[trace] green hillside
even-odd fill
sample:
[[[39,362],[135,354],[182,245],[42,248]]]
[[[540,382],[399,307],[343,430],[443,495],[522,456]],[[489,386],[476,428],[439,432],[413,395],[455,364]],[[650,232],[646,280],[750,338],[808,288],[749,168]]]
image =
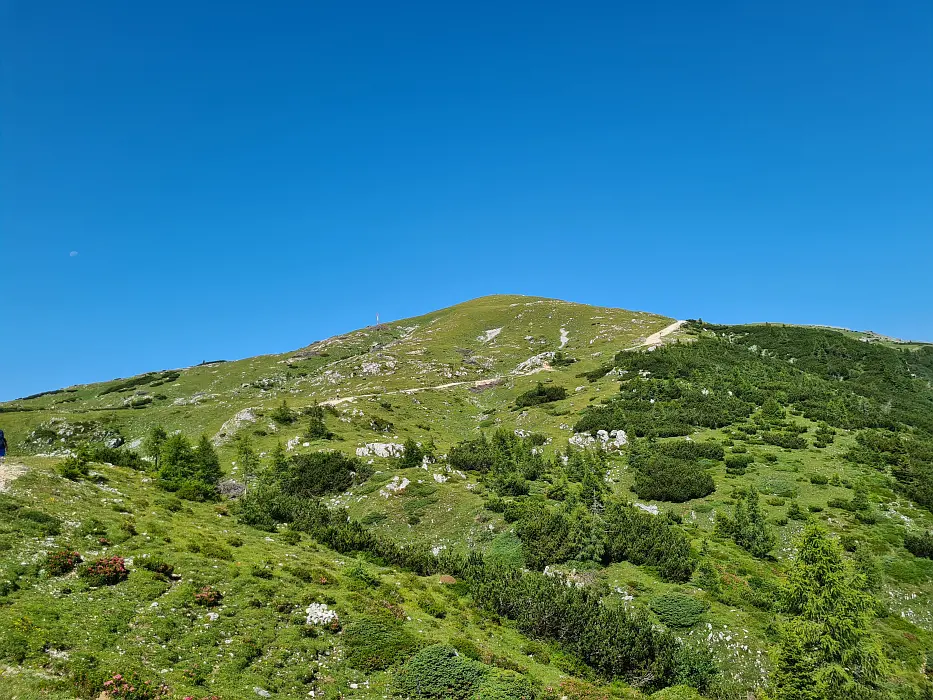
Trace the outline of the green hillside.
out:
[[[293,352],[171,370],[64,389],[0,404],[0,422],[10,446],[0,483],[0,697],[183,697],[728,698],[933,698],[933,365],[933,346],[838,330],[774,325],[725,326],[532,297],[494,296],[313,343]]]

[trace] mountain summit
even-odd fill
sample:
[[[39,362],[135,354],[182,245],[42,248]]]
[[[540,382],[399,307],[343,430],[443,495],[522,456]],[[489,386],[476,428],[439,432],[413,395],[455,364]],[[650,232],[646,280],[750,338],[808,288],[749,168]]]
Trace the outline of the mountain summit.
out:
[[[53,391],[0,405],[9,452],[0,475],[0,696],[67,698],[571,698],[740,698],[925,697],[933,632],[933,347],[843,330],[768,324],[727,326],[533,297],[491,295],[414,318],[362,328],[290,352],[147,374]]]

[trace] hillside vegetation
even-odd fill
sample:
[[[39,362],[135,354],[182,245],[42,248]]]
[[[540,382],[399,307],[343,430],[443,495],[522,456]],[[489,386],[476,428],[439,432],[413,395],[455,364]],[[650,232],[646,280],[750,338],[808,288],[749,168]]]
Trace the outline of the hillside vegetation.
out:
[[[931,698],[933,685],[933,347],[831,329],[769,325],[725,326],[529,297],[496,296],[314,343],[296,352],[152,373],[55,391],[0,404],[0,424],[11,446],[0,480],[0,696],[26,698],[582,698]]]

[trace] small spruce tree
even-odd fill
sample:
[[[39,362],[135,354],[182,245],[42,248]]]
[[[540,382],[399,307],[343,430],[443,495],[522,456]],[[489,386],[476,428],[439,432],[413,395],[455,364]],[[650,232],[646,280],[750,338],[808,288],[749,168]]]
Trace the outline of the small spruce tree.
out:
[[[160,426],[153,426],[146,438],[143,444],[143,453],[152,460],[155,471],[158,471],[160,467],[161,453],[162,446],[168,437],[166,431]]]
[[[334,435],[327,427],[324,421],[324,411],[318,406],[314,406],[308,411],[309,417],[308,427],[306,431],[306,437],[310,440],[320,440],[318,439],[330,440]]]
[[[203,434],[194,450],[194,472],[193,477],[198,480],[210,485],[216,485],[222,477],[222,473],[219,458],[214,447],[208,438]]]
[[[289,467],[288,459],[284,448],[280,440],[272,450],[269,457],[268,478],[266,481],[270,481],[275,484],[279,484],[283,481],[287,474]]]
[[[170,484],[176,484],[195,475],[195,455],[188,440],[181,434],[177,433],[169,436],[162,442],[159,454],[159,478]]]
[[[421,447],[413,438],[409,437],[404,443],[404,451],[399,463],[401,468],[411,468],[420,467],[423,461],[424,453]]]
[[[773,547],[775,543],[775,537],[766,523],[764,515],[760,507],[757,490],[750,488],[738,496],[732,519],[721,515],[717,521],[717,526],[720,532],[729,536],[739,545],[757,557],[765,557]]]
[[[273,421],[280,424],[289,425],[295,422],[296,418],[295,414],[288,405],[286,400],[284,398],[280,405],[273,409],[269,414]]]
[[[838,545],[816,524],[812,522],[805,527],[798,544],[797,554],[783,590],[781,608],[790,618],[783,626],[775,671],[772,678],[774,700],[836,700],[873,697],[886,672],[886,660],[872,629],[873,598],[862,586],[864,577],[854,573],[845,561]]]
[[[253,447],[251,439],[248,434],[243,433],[237,436],[236,445],[236,460],[244,479],[247,483],[256,476],[260,465],[259,459]]]

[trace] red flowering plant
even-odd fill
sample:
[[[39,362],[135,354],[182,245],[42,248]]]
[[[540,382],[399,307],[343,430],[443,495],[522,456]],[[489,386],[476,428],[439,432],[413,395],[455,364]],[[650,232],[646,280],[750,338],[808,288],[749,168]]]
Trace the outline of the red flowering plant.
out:
[[[83,566],[78,574],[87,581],[89,585],[94,586],[114,585],[128,579],[128,574],[123,557],[113,556],[98,559]]]
[[[48,554],[45,561],[45,568],[50,576],[62,576],[72,571],[82,560],[80,554],[76,551],[62,549]]]
[[[221,592],[210,586],[203,586],[194,596],[195,603],[207,607],[212,607],[218,605],[223,597]]]
[[[116,674],[102,685],[111,698],[119,698],[125,700],[154,700],[168,695],[169,689],[165,684],[148,680],[141,680],[138,674],[134,673]]]

